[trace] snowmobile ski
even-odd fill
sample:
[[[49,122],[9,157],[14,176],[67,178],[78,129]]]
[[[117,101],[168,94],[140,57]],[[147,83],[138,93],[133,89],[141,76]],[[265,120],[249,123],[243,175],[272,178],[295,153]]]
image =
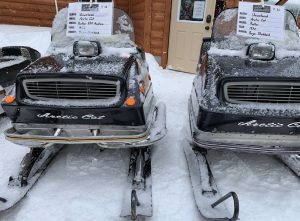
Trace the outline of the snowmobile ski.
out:
[[[128,187],[124,195],[122,211],[120,216],[130,218],[131,221],[141,221],[146,219],[146,217],[152,217],[152,188],[151,165],[151,152],[149,147],[144,148],[135,148],[131,150],[129,167],[128,176]]]
[[[281,154],[283,155],[277,155],[278,158],[291,170],[299,177],[300,177],[300,155],[298,154],[293,154],[289,155],[285,154],[286,155]]]
[[[194,196],[198,209],[202,216],[209,220],[220,221],[234,221],[238,219],[239,211],[239,203],[237,195],[235,192],[230,192],[222,197],[218,189],[211,171],[205,154],[198,150],[194,150],[190,145],[185,145],[184,150],[187,162],[193,189]],[[230,213],[226,206],[224,202],[231,197],[233,198],[234,208],[233,214]]]
[[[0,190],[0,212],[10,209],[23,199],[39,178],[47,168],[50,163],[61,149],[62,149],[63,145],[46,144],[42,147],[37,147],[31,148],[30,152],[25,155],[20,165],[19,172],[16,177],[10,176],[7,188],[4,190]],[[57,136],[62,130],[57,129],[55,135]]]

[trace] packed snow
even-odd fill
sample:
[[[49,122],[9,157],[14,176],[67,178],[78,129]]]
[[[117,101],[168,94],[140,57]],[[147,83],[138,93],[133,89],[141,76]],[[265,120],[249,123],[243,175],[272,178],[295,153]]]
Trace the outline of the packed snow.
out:
[[[51,41],[51,39],[50,28],[42,27],[17,26],[5,25],[0,24],[0,47],[11,46],[26,46],[31,47],[37,50],[43,55],[45,54],[49,46],[49,41]]]
[[[123,194],[126,186],[129,155],[129,150],[106,150],[102,152],[95,146],[89,145],[69,145],[56,157],[44,174],[20,204],[10,210],[0,214],[0,221],[44,221],[63,220],[67,221],[98,220],[124,221],[119,216],[121,211]],[[155,221],[169,220],[176,221],[186,220],[191,221],[204,220],[197,211],[194,200],[186,161],[184,156],[183,145],[188,145],[188,140],[183,139],[189,138],[188,111],[187,105],[194,75],[167,70],[163,70],[156,62],[152,55],[146,54],[154,87],[154,91],[159,101],[164,102],[167,107],[167,120],[168,134],[161,142],[153,146],[152,155],[153,209],[153,216],[148,220]],[[270,156],[261,156],[253,154],[239,154],[231,152],[221,152],[210,151],[209,158],[217,184],[223,195],[229,191],[236,191],[240,200],[240,221],[262,220],[279,221],[285,220],[294,221],[299,220],[300,214],[299,206],[300,190],[300,180],[286,167],[276,159]],[[0,189],[6,188],[8,177],[17,172],[22,157],[28,152],[27,148],[15,145],[4,139],[3,130],[11,125],[8,120],[3,120],[0,127]],[[42,53],[46,51],[45,46],[45,39],[50,34],[42,28],[40,32],[33,28],[22,27],[23,32],[17,33],[18,26],[5,26],[6,33],[0,25],[0,35],[2,40],[10,37],[11,33],[16,33],[14,40],[9,41],[11,45],[16,45],[25,40],[23,36],[30,36],[36,40],[31,45]]]

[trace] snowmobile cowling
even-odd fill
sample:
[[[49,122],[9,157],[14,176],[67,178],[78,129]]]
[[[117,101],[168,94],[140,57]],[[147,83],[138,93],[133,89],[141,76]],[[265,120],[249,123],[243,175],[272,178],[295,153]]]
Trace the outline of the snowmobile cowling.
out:
[[[20,144],[29,146],[50,143],[66,144],[71,143],[96,143],[104,147],[110,148],[147,146],[162,138],[165,134],[165,119],[165,106],[156,104],[156,100],[153,94],[151,83],[146,72],[141,73],[138,67],[137,59],[133,56],[125,58],[112,56],[100,56],[92,58],[71,58],[66,62],[59,56],[51,56],[40,59],[18,74],[16,82],[16,101],[12,103],[3,103],[2,105],[7,115],[12,121],[13,127],[5,132],[7,139]],[[129,96],[136,99],[134,105],[126,105],[126,100]],[[62,130],[61,135],[53,138],[54,131],[58,128]],[[144,95],[140,91],[141,81],[145,88]]]
[[[299,76],[300,62],[297,45],[300,40],[295,20],[290,12],[286,11],[285,28],[285,41],[270,40],[242,37],[236,34],[236,26],[238,14],[238,9],[229,9],[220,14],[216,19],[212,38],[204,40],[200,57],[198,76],[194,78],[193,86],[189,102],[189,116],[193,142],[197,147],[208,149],[224,149],[242,152],[247,152],[267,154],[300,154],[299,144],[300,136],[300,98],[299,94],[300,88],[300,80]],[[260,50],[273,50],[268,59],[262,59],[258,56],[254,58],[249,55],[249,49],[254,46],[261,47]]]

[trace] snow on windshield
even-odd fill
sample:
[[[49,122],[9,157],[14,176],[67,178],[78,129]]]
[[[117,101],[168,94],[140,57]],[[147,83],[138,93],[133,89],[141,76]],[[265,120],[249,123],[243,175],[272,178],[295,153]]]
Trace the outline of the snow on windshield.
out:
[[[284,57],[291,57],[289,56],[300,57],[300,40],[297,25],[295,19],[291,13],[287,11],[285,21],[285,41],[278,41],[261,39],[241,37],[236,34],[237,21],[238,9],[227,9],[220,14],[217,18],[214,25],[213,34],[213,42],[209,54],[224,56],[235,56],[244,57],[246,56],[247,46],[254,43],[273,43],[276,47],[276,58],[280,59]]]
[[[51,31],[52,37],[52,41],[50,46],[48,49],[47,53],[53,55],[57,54],[61,54],[72,55],[73,53],[73,45],[74,41],[83,40],[92,40],[101,42],[102,51],[102,55],[108,55],[106,56],[112,55],[124,57],[129,57],[128,55],[132,53],[136,53],[136,47],[135,43],[131,41],[128,34],[118,34],[107,37],[83,37],[71,38],[66,36],[66,32],[67,16],[68,11],[66,7],[57,14],[53,22],[53,26]]]

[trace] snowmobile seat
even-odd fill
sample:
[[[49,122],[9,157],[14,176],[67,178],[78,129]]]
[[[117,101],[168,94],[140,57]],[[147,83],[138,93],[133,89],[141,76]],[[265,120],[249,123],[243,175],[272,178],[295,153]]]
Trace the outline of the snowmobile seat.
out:
[[[16,75],[19,71],[23,69],[31,63],[36,60],[41,56],[39,52],[29,47],[21,46],[6,46],[8,47],[4,47],[0,48],[0,84],[2,87],[6,87],[10,85],[14,82]]]

